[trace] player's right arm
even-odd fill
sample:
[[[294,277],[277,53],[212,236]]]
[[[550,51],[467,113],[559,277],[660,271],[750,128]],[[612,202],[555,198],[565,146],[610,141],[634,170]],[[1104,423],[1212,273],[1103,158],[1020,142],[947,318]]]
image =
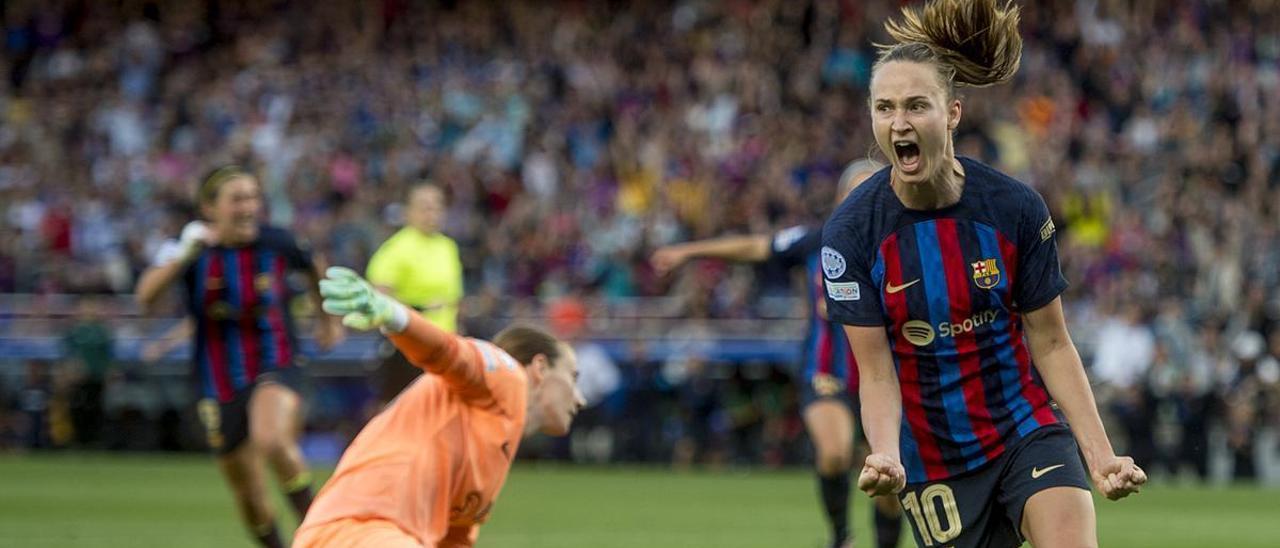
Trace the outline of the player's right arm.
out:
[[[195,323],[190,316],[181,320],[169,329],[157,339],[146,344],[141,351],[141,358],[146,363],[154,363],[185,341],[190,340],[195,331]]]
[[[770,235],[741,235],[723,237],[664,246],[655,251],[651,258],[651,263],[659,275],[664,275],[678,268],[691,259],[700,258],[714,258],[742,262],[762,262],[770,258]]]
[[[135,299],[141,309],[145,312],[149,310],[163,291],[182,275],[190,264],[197,258],[205,247],[213,243],[214,238],[207,225],[199,221],[193,221],[185,226],[177,243],[162,251],[155,264],[142,273],[135,289]]]
[[[869,237],[865,224],[850,223],[851,215],[842,207],[824,227],[820,255],[826,293],[827,314],[831,321],[843,324],[858,366],[861,404],[861,419],[871,450],[858,479],[858,487],[872,497],[899,492],[905,485],[906,473],[901,461],[899,442],[902,412],[901,392],[885,323],[879,288],[870,275],[872,262],[866,241]]]
[[[730,236],[667,246],[657,249],[650,260],[658,274],[664,275],[682,265],[689,260],[697,258],[714,258],[739,262],[756,263],[773,260],[780,260],[788,267],[804,262],[821,244],[821,232],[819,228],[800,225],[784,229],[770,235]]]
[[[858,480],[858,488],[872,497],[899,492],[905,484],[905,470],[901,463],[899,439],[902,413],[901,392],[887,336],[883,327],[867,327],[846,325],[845,330],[856,359],[859,375],[860,418],[871,449]]]

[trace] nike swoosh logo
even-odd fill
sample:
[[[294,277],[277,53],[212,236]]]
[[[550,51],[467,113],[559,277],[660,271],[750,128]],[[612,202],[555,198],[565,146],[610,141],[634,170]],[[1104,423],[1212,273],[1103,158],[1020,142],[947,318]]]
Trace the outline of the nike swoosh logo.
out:
[[[1034,466],[1031,475],[1033,479],[1037,479],[1049,472],[1062,467],[1066,465],[1063,464],[1058,464],[1043,469],[1035,468]]]
[[[897,286],[890,284],[886,284],[885,291],[889,294],[895,294],[913,285],[921,281],[918,278],[910,282]]]

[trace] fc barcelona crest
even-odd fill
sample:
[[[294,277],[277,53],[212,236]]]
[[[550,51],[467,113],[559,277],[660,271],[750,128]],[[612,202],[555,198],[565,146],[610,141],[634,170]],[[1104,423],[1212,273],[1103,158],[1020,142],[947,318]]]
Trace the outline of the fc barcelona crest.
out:
[[[812,378],[812,386],[817,396],[826,397],[834,396],[846,388],[844,382],[840,379],[829,374],[819,373]]]
[[[1000,272],[998,268],[996,259],[985,259],[971,263],[973,274],[973,279],[976,285],[983,289],[990,289],[996,286],[1000,280]]]
[[[256,291],[263,293],[270,291],[272,286],[272,275],[264,273],[254,277],[254,286]]]

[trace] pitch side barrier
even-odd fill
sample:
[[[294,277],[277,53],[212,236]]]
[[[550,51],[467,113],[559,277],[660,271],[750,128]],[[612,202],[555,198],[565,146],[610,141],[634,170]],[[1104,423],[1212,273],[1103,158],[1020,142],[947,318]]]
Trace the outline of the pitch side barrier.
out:
[[[613,338],[593,338],[586,341],[600,344],[615,361],[625,363],[639,359],[654,361],[685,358],[734,363],[757,362],[792,363],[800,357],[799,339],[783,338],[765,340],[711,337],[696,339],[656,339],[644,340]],[[377,360],[381,338],[372,336],[350,336],[347,340],[327,353],[320,353],[312,339],[303,336],[300,342],[316,374],[328,376],[366,375],[362,365]],[[67,356],[60,337],[55,336],[0,336],[0,367],[21,367],[24,362],[32,360],[59,361]],[[141,348],[152,338],[117,338],[115,345],[115,360],[122,363],[141,362]],[[190,358],[190,346],[183,344],[161,358],[160,373],[174,366],[184,367]]]
[[[583,299],[566,308],[579,310],[577,341],[598,343],[619,363],[640,360],[662,361],[685,358],[732,363],[758,362],[793,363],[800,359],[802,337],[807,324],[802,300],[796,298],[760,296],[757,317],[734,319],[688,319],[680,300],[669,298]],[[87,296],[64,294],[0,294],[0,370],[19,366],[29,360],[60,361],[66,356],[60,336],[83,317],[88,303],[115,336],[114,359],[123,364],[140,362],[142,349],[180,321],[174,317],[152,317],[141,314],[130,295]],[[349,333],[345,342],[328,352],[319,352],[309,333],[314,316],[305,313],[297,318],[300,342],[314,374],[340,376],[367,374],[362,365],[378,361],[383,338],[375,334]],[[489,310],[473,299],[464,301],[462,322],[470,335],[489,337],[510,323],[526,322],[553,327],[564,324],[557,311],[565,310],[564,301],[520,300],[521,305]],[[189,344],[181,344],[161,359],[154,373],[185,371],[190,359]],[[507,315],[518,309],[520,316]]]

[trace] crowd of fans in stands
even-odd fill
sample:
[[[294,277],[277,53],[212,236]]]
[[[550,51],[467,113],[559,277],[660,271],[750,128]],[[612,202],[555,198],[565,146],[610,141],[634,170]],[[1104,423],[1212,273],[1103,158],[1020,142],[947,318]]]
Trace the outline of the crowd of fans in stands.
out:
[[[127,292],[160,243],[190,219],[194,180],[208,167],[232,161],[253,166],[267,191],[270,222],[290,227],[335,263],[360,268],[400,217],[395,205],[409,183],[427,177],[446,187],[451,203],[445,231],[461,244],[469,291],[494,308],[523,298],[678,296],[686,318],[739,318],[760,316],[758,296],[785,292],[790,279],[770,270],[697,265],[668,280],[655,277],[645,259],[654,245],[727,233],[760,232],[826,218],[836,178],[846,161],[874,155],[865,90],[882,24],[900,2],[813,1],[541,2],[238,2],[99,2],[53,0],[4,4],[0,66],[0,292]],[[994,163],[1045,194],[1057,223],[1063,266],[1070,281],[1068,318],[1105,405],[1141,460],[1157,460],[1157,447],[1180,446],[1176,457],[1202,471],[1209,427],[1221,422],[1239,470],[1249,470],[1259,429],[1280,426],[1280,39],[1280,7],[1265,1],[1060,0],[1030,4],[1023,12],[1024,55],[1013,84],[964,92],[964,116],[957,138],[957,152]],[[1150,425],[1179,424],[1174,436]]]

